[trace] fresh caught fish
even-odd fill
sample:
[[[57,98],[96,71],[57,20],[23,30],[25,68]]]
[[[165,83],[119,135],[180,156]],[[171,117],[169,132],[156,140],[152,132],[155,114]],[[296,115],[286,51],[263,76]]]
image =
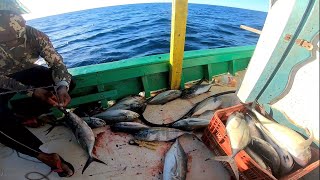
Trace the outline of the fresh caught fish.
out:
[[[267,166],[266,165],[259,155],[257,154],[248,147],[247,147],[244,149],[247,154],[258,164],[259,164],[261,168],[266,169],[267,169]]]
[[[256,127],[258,127],[261,133],[264,138],[276,151],[279,156],[280,160],[280,164],[279,175],[281,176],[286,174],[292,170],[294,166],[294,161],[292,157],[289,152],[284,149],[280,148],[265,132],[266,130],[257,119],[255,119],[254,115],[249,117],[251,118],[249,119],[251,123],[255,123],[256,125]],[[249,116],[248,113],[247,116]]]
[[[106,121],[106,123],[126,122],[130,122],[139,117],[139,114],[135,112],[128,110],[107,110],[103,112],[95,115],[93,116],[102,119]]]
[[[87,152],[89,156],[87,161],[86,162],[82,171],[82,174],[90,164],[94,161],[104,164],[107,164],[102,161],[92,156],[92,152],[95,142],[95,138],[94,133],[93,133],[91,128],[87,125],[87,123],[75,114],[71,112],[67,113],[67,115],[68,117],[66,123],[68,127],[72,130],[78,142]]]
[[[221,106],[222,110],[224,108],[226,108],[240,104],[241,104],[241,102],[236,93],[231,93],[227,94],[224,94],[218,97],[223,101],[221,102],[223,102]]]
[[[145,102],[145,98],[141,96],[137,95],[132,95],[127,97],[126,97],[120,100],[115,104],[107,109],[108,110],[127,110],[136,111],[143,107]]]
[[[164,162],[163,179],[164,180],[184,180],[186,179],[187,169],[187,156],[177,138],[174,144],[173,142],[173,144],[167,153],[166,153]]]
[[[222,102],[222,100],[218,97],[210,97],[202,101],[194,108],[192,116],[198,116],[205,112],[209,110],[215,110],[221,106]]]
[[[203,93],[204,93],[208,92],[213,85],[212,83],[208,84],[201,84],[203,80],[202,80],[195,85],[187,89],[184,89],[182,92],[181,98],[186,99],[192,98]]]
[[[99,118],[93,117],[81,117],[81,119],[83,119],[89,126],[89,127],[93,128],[97,128],[102,127],[106,125],[106,122],[103,120]]]
[[[188,132],[187,132],[172,128],[160,127],[151,127],[147,129],[141,130],[134,135],[134,138],[138,140],[147,141],[171,141],[185,134],[193,134]]]
[[[178,121],[174,123],[173,123],[171,127],[187,131],[190,131],[199,129],[207,127],[210,122],[210,120],[197,118],[186,118],[188,119],[183,119]]]
[[[252,107],[248,107],[254,114],[260,122],[263,127],[265,133],[280,147],[285,150],[289,152],[295,161],[296,162],[301,166],[306,166],[309,162],[311,158],[311,151],[310,146],[313,141],[314,137],[312,132],[310,133],[310,137],[306,140],[298,133],[295,131],[285,126],[279,124],[275,122],[268,119],[262,115],[253,108]],[[259,126],[259,123],[255,125]]]
[[[163,92],[157,95],[151,99],[148,103],[149,104],[155,105],[160,104],[164,104],[181,96],[182,92],[179,90],[170,90]]]
[[[256,137],[262,139],[264,139],[262,134],[259,129],[256,125],[255,122],[250,115],[246,114],[245,113],[245,118],[249,128],[251,138],[252,137]]]
[[[249,128],[246,121],[245,122],[244,116],[242,113],[236,112],[229,116],[226,125],[226,130],[228,137],[229,137],[232,150],[232,155],[228,156],[217,156],[213,157],[214,160],[221,161],[225,161],[229,163],[233,171],[236,178],[239,179],[239,173],[237,165],[235,163],[234,158],[238,153],[240,151],[246,147],[249,144],[251,137],[250,138]]]
[[[265,163],[270,167],[271,167],[273,174],[278,175],[280,166],[280,159],[277,153],[273,147],[267,142],[261,139],[255,137],[251,137],[251,141],[248,146],[251,149],[256,153],[260,154]]]
[[[120,123],[116,123],[110,126],[112,131],[119,132],[133,133],[137,133],[138,131],[143,130],[148,128],[150,127],[143,124],[135,122],[118,122]]]

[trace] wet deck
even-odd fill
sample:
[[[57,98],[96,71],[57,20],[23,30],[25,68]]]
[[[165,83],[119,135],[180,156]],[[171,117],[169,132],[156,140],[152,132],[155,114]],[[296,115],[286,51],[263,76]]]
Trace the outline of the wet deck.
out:
[[[172,143],[160,142],[156,150],[152,150],[140,147],[129,145],[128,142],[133,137],[125,133],[117,133],[111,132],[109,126],[98,128],[93,130],[96,136],[96,143],[94,151],[95,156],[109,165],[98,164],[94,161],[82,175],[81,173],[83,166],[87,159],[87,153],[80,147],[71,131],[64,127],[56,127],[49,135],[45,135],[45,131],[49,126],[48,125],[35,129],[30,129],[44,144],[40,147],[44,152],[53,153],[51,152],[59,153],[64,159],[72,164],[75,168],[75,174],[70,179],[84,180],[127,179],[162,179],[162,174],[165,154],[170,147]],[[50,173],[50,168],[34,159],[24,155],[19,155],[23,158],[18,157],[16,152],[11,149],[0,144],[0,180],[7,180],[36,179],[46,179],[55,180],[62,179],[55,173]],[[207,149],[205,145],[190,135],[181,136],[179,140],[188,157],[188,168],[187,179],[195,179],[199,180],[204,179],[230,179],[229,175],[219,162],[205,160],[214,155]],[[213,94],[225,91],[235,90],[237,88],[213,86],[211,90]],[[238,86],[245,72],[240,72],[236,77]],[[213,114],[209,112],[202,116],[210,120]],[[224,102],[228,107],[229,100],[227,96]]]
[[[99,163],[93,162],[83,174],[81,174],[82,169],[87,159],[87,153],[80,147],[71,131],[64,127],[56,127],[49,135],[45,135],[45,131],[49,126],[47,125],[40,128],[29,128],[44,143],[40,148],[45,152],[52,153],[54,152],[60,154],[63,158],[74,166],[75,170],[75,174],[70,179],[85,180],[98,179],[162,179],[162,174],[165,154],[173,143],[167,142],[160,142],[156,150],[151,150],[146,148],[129,145],[128,142],[133,137],[125,133],[115,133],[110,130],[109,126],[98,128],[93,130],[96,136],[96,143],[94,153],[99,159],[107,163],[107,166]],[[11,149],[0,144],[0,179],[4,180],[27,179],[46,179],[55,180],[62,179],[55,172],[50,173],[50,168],[34,159],[25,155],[19,155],[23,158],[18,157],[16,152]],[[205,161],[213,155],[202,142],[189,135],[178,138],[188,157],[188,168],[187,179],[216,179],[230,179],[229,175],[220,163],[215,161]],[[210,94],[214,94],[225,91],[235,90],[236,88],[213,86]],[[213,113],[207,112],[203,117],[211,119]],[[236,77],[238,82],[242,79],[244,72],[242,72]],[[198,136],[201,137],[201,132]]]

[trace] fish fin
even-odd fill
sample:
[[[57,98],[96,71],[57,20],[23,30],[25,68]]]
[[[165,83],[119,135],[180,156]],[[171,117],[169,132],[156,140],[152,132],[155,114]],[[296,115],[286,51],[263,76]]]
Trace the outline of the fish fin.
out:
[[[309,138],[305,141],[299,144],[302,145],[300,146],[307,148],[305,149],[309,148],[309,147],[313,142],[314,138],[314,134],[313,131],[311,131],[307,128],[305,129],[307,133],[309,136]]]
[[[93,157],[89,157],[84,166],[84,167],[82,171],[82,175],[87,168],[93,161],[101,163],[107,165],[106,163],[98,159]]]
[[[44,135],[47,135],[57,126],[53,125],[51,127],[44,131],[45,132],[47,133]]]
[[[228,162],[232,169],[237,180],[239,180],[239,173],[238,168],[233,158],[233,156],[216,156],[210,159],[212,159],[218,161],[223,161]]]

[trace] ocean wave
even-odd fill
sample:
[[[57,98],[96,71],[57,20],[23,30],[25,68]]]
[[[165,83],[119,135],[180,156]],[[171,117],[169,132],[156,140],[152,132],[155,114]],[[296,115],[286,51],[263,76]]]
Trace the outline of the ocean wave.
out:
[[[159,4],[139,4],[118,6],[101,8],[70,13],[32,20],[26,23],[46,33],[50,38],[57,50],[64,58],[65,63],[69,67],[75,67],[132,58],[165,53],[169,53],[170,49],[171,17],[171,3],[163,3]],[[254,45],[260,36],[240,29],[240,25],[242,24],[254,27],[258,29],[262,29],[266,17],[266,13],[241,9],[217,6],[189,4],[188,17],[186,33],[185,50],[194,50],[247,45]]]

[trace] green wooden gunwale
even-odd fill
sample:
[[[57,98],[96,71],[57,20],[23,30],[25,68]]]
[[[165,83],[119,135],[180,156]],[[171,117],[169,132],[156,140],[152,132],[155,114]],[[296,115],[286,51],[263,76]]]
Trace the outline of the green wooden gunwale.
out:
[[[67,69],[73,75],[77,85],[71,94],[72,100],[69,107],[74,107],[83,104],[100,101],[104,107],[107,105],[106,101],[115,100],[133,94],[137,94],[144,91],[147,97],[149,97],[151,91],[155,91],[160,89],[169,88],[169,54],[159,54],[161,55],[156,55],[137,58],[132,58],[124,60],[100,64]],[[211,80],[213,76],[226,73],[234,74],[238,71],[244,70],[247,67],[254,50],[256,46],[238,46],[240,47],[235,47],[211,49],[204,50],[188,51],[184,53],[183,70],[181,86],[183,88],[185,82],[196,80],[204,77]],[[12,100],[17,100],[23,97],[21,95],[16,97]]]

